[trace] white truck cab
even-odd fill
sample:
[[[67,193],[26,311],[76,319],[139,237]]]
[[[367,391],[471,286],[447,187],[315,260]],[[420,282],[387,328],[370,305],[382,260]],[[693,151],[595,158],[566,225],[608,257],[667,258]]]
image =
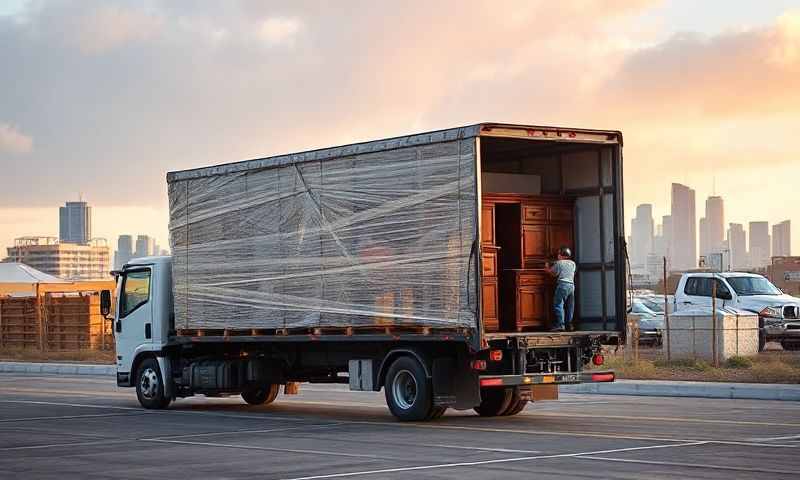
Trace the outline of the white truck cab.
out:
[[[712,293],[716,284],[716,302],[718,308],[730,307],[758,313],[760,330],[759,346],[762,350],[767,341],[779,341],[786,350],[800,350],[800,299],[784,293],[762,275],[742,272],[694,272],[684,274],[677,287],[674,300],[676,311],[689,308],[712,306]]]
[[[172,261],[170,256],[134,258],[119,271],[114,272],[117,277],[116,297],[117,303],[113,316],[117,361],[117,382],[119,386],[131,386],[140,359],[153,355],[141,355],[146,352],[156,352],[155,356],[161,367],[161,372],[167,371],[168,366],[163,357],[156,355],[168,344],[173,314],[172,272]],[[153,383],[159,381],[159,372],[153,371],[149,379],[148,387],[152,388]]]

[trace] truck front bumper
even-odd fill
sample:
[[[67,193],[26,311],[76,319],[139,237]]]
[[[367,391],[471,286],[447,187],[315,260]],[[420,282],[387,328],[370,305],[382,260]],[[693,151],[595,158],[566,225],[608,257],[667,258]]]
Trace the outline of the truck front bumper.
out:
[[[483,375],[479,377],[480,387],[501,387],[526,385],[559,384],[570,384],[600,382],[611,382],[615,381],[615,375],[614,371],[590,371],[592,372],[570,373],[529,374],[521,375]]]
[[[800,340],[800,322],[796,321],[789,321],[785,322],[765,324],[763,331],[767,340],[776,340],[785,339]]]

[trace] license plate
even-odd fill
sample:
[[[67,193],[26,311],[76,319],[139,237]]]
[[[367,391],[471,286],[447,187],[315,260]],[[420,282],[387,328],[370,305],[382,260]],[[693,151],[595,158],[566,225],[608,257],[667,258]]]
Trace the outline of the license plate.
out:
[[[554,383],[555,381],[555,376],[549,375],[547,375],[542,377],[542,383]]]

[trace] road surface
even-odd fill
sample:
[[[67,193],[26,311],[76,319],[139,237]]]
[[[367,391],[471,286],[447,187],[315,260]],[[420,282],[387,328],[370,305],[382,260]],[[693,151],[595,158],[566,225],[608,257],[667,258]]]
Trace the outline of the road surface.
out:
[[[527,478],[714,478],[797,478],[800,473],[800,403],[738,400],[582,395],[563,395],[559,401],[536,403],[516,417],[481,418],[470,412],[449,411],[441,420],[427,423],[401,423],[394,420],[385,406],[382,393],[350,392],[338,385],[303,385],[299,396],[280,396],[273,406],[247,406],[238,397],[178,399],[167,411],[146,411],[139,407],[133,390],[117,388],[110,377],[0,374],[0,478],[25,478],[250,479],[388,479],[431,478],[444,479]]]

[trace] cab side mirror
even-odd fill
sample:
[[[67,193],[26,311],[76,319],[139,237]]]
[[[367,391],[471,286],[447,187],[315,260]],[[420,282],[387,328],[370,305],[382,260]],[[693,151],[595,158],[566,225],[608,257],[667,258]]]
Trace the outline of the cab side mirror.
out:
[[[719,291],[717,295],[718,297],[719,298],[725,300],[732,300],[732,296],[730,292],[728,291]]]
[[[100,290],[100,312],[103,317],[107,318],[111,311],[111,292],[108,290]]]

